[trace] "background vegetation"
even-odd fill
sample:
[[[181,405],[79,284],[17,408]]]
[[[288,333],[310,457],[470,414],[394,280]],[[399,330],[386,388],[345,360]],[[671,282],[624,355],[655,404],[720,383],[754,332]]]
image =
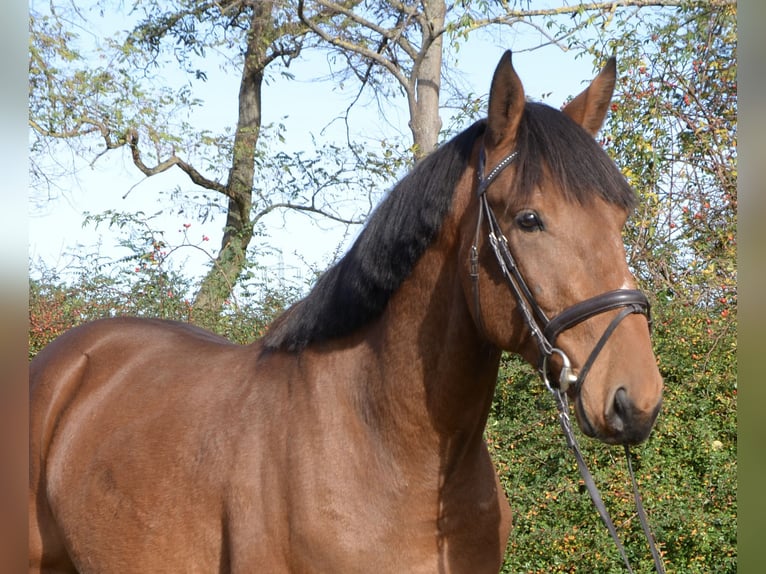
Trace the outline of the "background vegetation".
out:
[[[653,307],[655,326],[654,339],[666,385],[664,408],[650,441],[634,450],[636,474],[668,572],[702,573],[737,572],[736,535],[736,340],[732,316],[711,318],[705,310],[659,302]],[[529,367],[513,357],[504,358],[486,436],[515,515],[504,573],[588,572],[623,572],[615,548],[593,507],[559,429],[552,399]],[[42,270],[40,279],[30,279],[30,357],[67,328],[93,319],[125,314],[192,321],[242,343],[251,342],[294,295],[279,292],[255,301],[245,297],[237,304],[230,302],[222,314],[195,315],[190,301],[181,295],[187,287],[184,279],[153,265],[134,271],[130,280],[123,279],[128,272],[111,274],[84,270],[78,281],[63,283],[51,272]],[[584,438],[582,445],[589,465],[624,540],[637,572],[652,572],[649,555],[634,512],[630,485],[621,451]]]
[[[477,30],[488,26],[535,25],[558,45],[592,59],[596,69],[607,55],[617,51],[620,83],[601,141],[642,198],[625,234],[630,263],[653,304],[654,344],[666,385],[664,408],[651,440],[634,451],[636,471],[650,518],[669,573],[736,573],[737,331],[736,251],[737,165],[736,142],[737,96],[736,7],[730,2],[615,2],[533,11],[528,3],[488,3],[459,2],[444,14],[410,13],[412,21],[441,21],[448,42],[437,49],[455,50]],[[124,244],[130,255],[114,262],[83,253],[75,276],[31,262],[29,357],[64,330],[94,318],[126,314],[191,321],[244,344],[259,336],[273,317],[300,294],[296,289],[272,289],[257,282],[258,251],[252,247],[229,275],[223,291],[218,283],[213,305],[199,303],[205,278],[191,279],[172,265],[172,254],[180,249],[203,249],[186,238],[173,246],[147,215],[112,212],[88,216],[89,224],[125,229]],[[503,572],[622,572],[618,556],[589,499],[559,429],[552,400],[528,367],[512,357],[505,357],[486,434],[516,519]],[[220,170],[236,160],[238,146],[231,137],[192,133],[151,135],[150,117],[132,125],[130,119],[107,114],[126,100],[102,96],[86,114],[74,106],[78,90],[134,95],[131,105],[147,94],[133,76],[110,77],[105,70],[76,70],[80,57],[67,47],[71,32],[60,18],[32,14],[33,45],[30,51],[33,181],[47,185],[57,177],[46,160],[59,149],[60,139],[96,137],[106,142],[103,153],[126,145],[129,153],[139,150],[138,135],[155,143],[158,166],[177,149],[197,149],[197,159]],[[239,11],[216,14],[214,4],[172,4],[177,14],[159,11],[152,17],[151,2],[139,3],[148,15],[123,45],[125,63],[139,57],[136,46],[144,50],[143,66],[158,62],[163,37],[186,49],[178,59],[193,75],[200,72],[189,55],[206,47],[232,45],[244,57],[263,48],[246,42],[248,26],[269,24],[292,40],[274,44],[296,56],[308,45],[321,46],[322,36],[335,28],[330,52],[339,58],[353,43],[358,49],[348,56],[347,78],[391,98],[421,72],[405,59],[421,52],[406,52],[406,45],[365,55],[364,46],[376,45],[359,15],[339,21],[336,2],[301,2],[307,13],[296,20],[289,3],[269,3],[274,12],[255,14],[246,2],[221,3]],[[336,198],[353,195],[367,208],[372,184],[389,181],[427,146],[413,131],[413,141],[392,143],[377,156],[340,143],[331,155],[346,158],[333,168],[322,157],[282,156],[269,165],[254,144],[249,160],[259,173],[288,174],[287,194],[276,198],[255,187],[224,193],[224,202],[209,196],[208,205],[232,218],[231,201],[251,208],[246,222],[248,241],[262,237],[259,216],[272,210],[317,207],[317,213],[350,221],[361,216],[359,209],[334,214],[315,201],[318,189]],[[652,572],[649,557],[633,507],[622,451],[584,439],[585,454],[638,572]],[[387,25],[391,38],[409,38],[419,50],[434,43],[399,25],[395,11],[410,4],[389,2],[365,15]],[[451,103],[462,111],[440,134],[442,139],[483,113],[485,101],[453,93]],[[196,106],[192,94],[158,94],[168,104],[154,109],[172,116],[173,108]],[[214,191],[234,184],[219,173],[208,176]],[[81,139],[74,152],[93,155],[93,140]],[[399,76],[387,67],[383,56],[402,65]],[[98,108],[117,124],[107,126],[97,116]],[[359,7],[359,2],[346,2],[346,11]],[[257,145],[269,147],[269,139],[261,137]],[[206,19],[211,28],[193,27]]]

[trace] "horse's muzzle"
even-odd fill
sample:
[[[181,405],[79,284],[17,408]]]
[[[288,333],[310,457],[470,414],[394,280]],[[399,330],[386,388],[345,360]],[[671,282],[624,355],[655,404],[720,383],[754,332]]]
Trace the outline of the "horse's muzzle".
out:
[[[605,428],[597,429],[591,421],[585,412],[581,398],[578,396],[575,401],[575,411],[580,428],[585,435],[602,441],[609,444],[636,445],[646,440],[649,436],[661,408],[661,399],[652,410],[647,412],[637,407],[624,388],[620,387],[615,393],[613,398],[606,410],[604,418]]]

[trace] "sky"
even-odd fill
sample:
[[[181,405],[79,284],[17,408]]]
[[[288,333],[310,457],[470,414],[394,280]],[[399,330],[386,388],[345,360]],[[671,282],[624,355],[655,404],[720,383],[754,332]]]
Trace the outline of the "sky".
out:
[[[64,275],[82,265],[82,256],[92,262],[99,256],[107,260],[126,255],[129,251],[116,247],[121,235],[103,225],[82,227],[85,212],[96,214],[110,209],[125,212],[155,213],[164,207],[167,214],[153,221],[171,244],[181,242],[185,234],[189,242],[213,252],[219,244],[225,215],[219,215],[204,224],[191,218],[173,214],[168,204],[158,201],[158,191],[176,188],[193,189],[193,184],[177,169],[147,179],[134,167],[126,150],[105,154],[90,166],[87,160],[76,176],[57,182],[61,189],[54,199],[30,205],[29,230],[29,256],[34,268],[38,261]],[[465,91],[486,97],[496,63],[507,48],[514,51],[514,65],[521,78],[528,96],[558,106],[581,90],[595,74],[590,58],[579,58],[554,46],[525,51],[541,43],[541,38],[528,27],[515,31],[474,35],[459,49],[457,65],[450,65],[451,71]],[[343,122],[333,122],[356,94],[357,86],[350,82],[342,88],[332,81],[305,80],[329,74],[328,62],[321,54],[292,63],[290,70],[296,79],[275,77],[263,91],[263,123],[280,122],[286,126],[287,145],[292,149],[310,149],[312,136],[341,144],[345,138]],[[345,251],[361,228],[346,230],[345,226],[310,219],[302,215],[273,215],[266,221],[273,253],[262,258],[265,281],[284,280],[302,285],[311,275],[310,269],[324,269],[338,250]],[[219,131],[225,126],[235,126],[239,69],[224,73],[211,65],[208,79],[197,94],[207,103],[193,114],[200,127]],[[352,138],[376,146],[379,139],[397,134],[408,135],[406,103],[403,98],[386,108],[384,118],[369,97],[366,104],[355,107]],[[173,253],[173,264],[200,278],[208,260],[201,250],[190,248]]]

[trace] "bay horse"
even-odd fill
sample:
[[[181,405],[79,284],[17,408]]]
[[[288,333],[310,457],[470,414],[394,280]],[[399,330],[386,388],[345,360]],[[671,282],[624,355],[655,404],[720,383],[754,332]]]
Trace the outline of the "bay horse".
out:
[[[499,572],[511,526],[511,513],[483,437],[503,350],[515,352],[542,369],[546,381],[566,390],[583,433],[611,444],[635,444],[648,437],[661,404],[662,382],[651,346],[647,304],[628,267],[620,233],[636,200],[632,189],[595,140],[611,101],[617,68],[612,58],[588,87],[561,110],[527,101],[509,51],[504,53],[492,78],[487,115],[419,162],[386,196],[346,255],[319,279],[311,292],[276,319],[263,338],[243,347],[191,325],[150,319],[114,318],[75,327],[50,344],[31,363],[29,534],[31,571],[67,572],[462,573]]]

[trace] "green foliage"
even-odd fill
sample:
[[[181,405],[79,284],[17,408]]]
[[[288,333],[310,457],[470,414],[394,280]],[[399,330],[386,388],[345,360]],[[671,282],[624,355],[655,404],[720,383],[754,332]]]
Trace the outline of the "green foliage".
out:
[[[255,303],[237,304],[229,301],[221,313],[209,313],[193,312],[190,301],[177,293],[187,285],[178,275],[158,274],[151,280],[140,281],[128,292],[122,291],[119,281],[99,273],[88,276],[82,275],[75,283],[65,283],[50,275],[30,279],[29,319],[30,323],[29,346],[30,359],[56,337],[72,327],[97,319],[118,316],[136,316],[155,317],[192,323],[220,334],[235,342],[246,344],[261,336],[272,319],[292,301],[282,293],[266,292],[261,300]]]
[[[640,205],[625,231],[630,263],[653,304],[655,350],[665,382],[664,407],[652,436],[646,444],[634,450],[636,472],[648,514],[668,571],[690,573],[736,573],[737,502],[736,229],[736,7],[692,3],[679,9],[645,13],[617,11],[611,28],[569,38],[569,47],[592,54],[599,68],[605,55],[618,54],[618,93],[603,134],[602,142],[641,197]],[[552,399],[531,371],[510,357],[503,362],[487,436],[516,517],[503,572],[623,572],[619,556],[588,497],[559,428]],[[634,511],[630,485],[621,451],[584,438],[580,443],[637,572],[652,572],[651,558]],[[558,34],[567,35],[565,23]]]
[[[736,500],[736,333],[728,327],[717,340],[707,337],[709,315],[697,308],[666,303],[654,307],[655,322],[654,341],[666,387],[663,410],[649,442],[633,449],[636,474],[655,536],[668,571],[689,573],[736,572],[737,505]],[[486,436],[514,514],[514,523],[503,572],[599,572],[623,572],[618,552],[594,509],[559,427],[552,398],[531,369],[517,358],[504,358]],[[630,483],[621,449],[580,437],[581,447],[637,572],[652,572],[651,558],[635,514]]]
[[[247,289],[256,289],[255,285],[247,284],[228,299],[220,312],[194,310],[189,295],[192,289],[191,281],[163,261],[163,245],[156,242],[154,249],[123,260],[121,265],[88,265],[87,257],[76,277],[65,280],[54,271],[39,267],[32,269],[29,284],[29,355],[31,359],[46,345],[66,330],[92,320],[118,316],[150,317],[189,322],[218,333],[237,343],[246,344],[261,336],[270,322],[297,297],[296,289],[276,290],[257,286],[258,298]]]
[[[592,56],[598,68],[608,54],[618,55],[618,92],[601,141],[640,195],[640,206],[627,225],[626,242],[630,264],[653,303],[655,349],[666,386],[663,411],[650,441],[634,450],[635,467],[647,510],[669,573],[736,573],[737,453],[736,128],[736,7],[694,2],[677,8],[649,11],[620,8],[548,19],[539,25],[540,33],[571,50]],[[61,20],[32,12],[30,57],[30,118],[36,124],[32,145],[36,153],[49,136],[85,135],[97,141],[99,124],[81,110],[106,119],[115,145],[133,128],[155,147],[158,159],[179,143],[215,175],[234,153],[231,134],[215,135],[178,122],[178,110],[198,106],[187,85],[172,93],[151,87],[159,50],[138,51],[165,32],[179,44],[170,54],[196,81],[205,79],[195,21],[188,18],[173,19],[164,11],[154,20],[152,10],[120,47],[121,55],[96,67],[83,67],[77,35],[61,27]],[[553,402],[530,368],[516,359],[504,358],[487,431],[487,439],[515,517],[503,573],[623,572],[616,549],[591,503],[559,427]],[[66,281],[50,270],[37,269],[30,281],[30,357],[62,331],[88,320],[117,315],[138,315],[190,321],[240,342],[250,342],[297,294],[252,286],[253,264],[242,273],[238,289],[219,313],[193,312],[189,297],[196,284],[172,268],[168,258],[180,249],[206,249],[185,237],[176,246],[152,226],[150,215],[109,212],[88,218],[90,222],[126,230],[122,245],[129,255],[113,264],[94,267],[88,261],[74,280]],[[309,213],[321,210],[340,220],[357,217],[343,200],[364,193],[365,208],[376,202],[365,192],[395,178],[412,155],[397,143],[383,142],[380,151],[328,146],[316,155],[273,153],[286,138],[280,129],[270,136],[268,129],[254,160],[261,177],[254,183],[254,220],[292,203]],[[636,517],[622,451],[584,438],[580,443],[637,572],[651,572],[650,556]],[[471,31],[498,16],[490,2],[461,2],[447,32],[457,42],[465,42]],[[483,109],[483,101],[472,94],[455,103],[455,122],[445,130],[461,127]],[[230,47],[242,43],[212,26],[209,37]],[[391,82],[375,67],[369,85],[390,88]],[[215,208],[205,197],[194,210],[204,219]],[[127,75],[123,68],[144,61],[146,76]],[[317,191],[337,190],[326,203],[317,202]],[[48,166],[33,164],[43,178],[52,179]],[[170,198],[178,210],[180,191]],[[78,96],[87,106],[77,108]]]

